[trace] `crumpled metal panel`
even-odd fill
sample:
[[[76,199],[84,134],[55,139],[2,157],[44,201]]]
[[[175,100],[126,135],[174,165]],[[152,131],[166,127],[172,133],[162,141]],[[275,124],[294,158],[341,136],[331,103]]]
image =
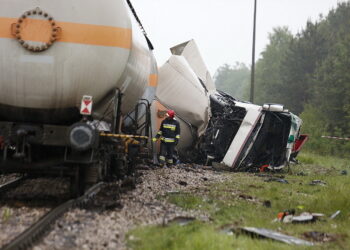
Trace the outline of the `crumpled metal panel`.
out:
[[[262,114],[261,111],[263,107],[251,104],[241,103],[237,102],[236,105],[247,109],[247,114],[242,122],[241,126],[233,140],[223,160],[223,163],[228,166],[232,167],[236,164],[239,157],[242,152],[243,148],[251,135],[251,134]]]
[[[311,242],[307,241],[294,237],[279,233],[279,232],[274,231],[262,228],[246,227],[242,227],[241,230],[248,233],[253,234],[259,235],[259,236],[271,239],[289,244],[294,245],[298,245],[311,246],[315,245]]]
[[[211,92],[215,91],[216,89],[214,82],[205,64],[197,45],[194,40],[191,40],[173,47],[170,49],[173,55],[183,56],[187,61],[190,66],[198,77],[199,78],[200,78],[205,85],[208,91]]]
[[[204,133],[209,120],[209,97],[199,80],[197,76],[191,68],[186,59],[181,56],[171,56],[169,60],[159,69],[159,82],[156,93],[156,98],[165,106],[170,109],[173,109],[180,118],[198,128],[198,136]]]

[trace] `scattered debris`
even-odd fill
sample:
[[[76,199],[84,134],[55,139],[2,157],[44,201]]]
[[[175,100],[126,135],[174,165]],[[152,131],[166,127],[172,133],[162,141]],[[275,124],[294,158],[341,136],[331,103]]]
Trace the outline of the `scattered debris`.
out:
[[[325,186],[328,184],[326,182],[319,180],[314,180],[308,184],[311,185],[316,185]]]
[[[318,213],[314,213],[304,212],[299,215],[295,215],[295,210],[293,209],[289,210],[286,210],[283,212],[278,213],[277,217],[278,221],[280,221],[284,223],[304,223],[313,222],[315,221],[319,218],[324,216],[324,214]]]
[[[235,230],[233,229],[236,228],[234,225],[230,224],[226,225],[224,225],[219,228],[218,231],[223,234],[225,234],[231,236],[232,236]]]
[[[331,218],[329,219],[334,219],[342,212],[339,210],[337,211],[329,217]]]
[[[263,206],[268,207],[266,208],[271,208],[272,205],[270,200],[266,200],[263,202]]]
[[[247,200],[254,200],[254,198],[252,196],[243,194],[240,194],[239,197],[240,198]]]
[[[277,219],[281,221],[283,221],[283,220],[286,216],[293,215],[295,214],[295,210],[293,209],[289,210],[286,210],[277,214]]]
[[[282,221],[284,223],[291,223],[293,220],[293,215],[287,215],[285,216],[284,216],[282,220],[279,221]]]
[[[302,223],[313,222],[320,217],[325,216],[322,214],[304,212],[298,216],[293,216],[291,222],[294,223]]]
[[[311,213],[313,216],[319,218],[320,217],[324,217],[325,215],[321,213]]]
[[[184,226],[197,219],[194,217],[189,217],[179,216],[177,217],[176,217],[168,222],[169,223],[176,223],[180,225],[180,226]]]
[[[275,177],[271,177],[263,181],[267,182],[271,182],[273,181],[282,183],[286,184],[290,184],[289,183],[287,180],[280,178]]]
[[[257,197],[255,197],[245,194],[240,194],[239,193],[238,198],[243,199],[249,202],[252,202],[257,204],[261,204],[264,202],[260,201]]]
[[[260,172],[264,172],[266,169],[267,168],[269,167],[268,163],[267,165],[264,165],[260,167]]]
[[[290,236],[274,231],[267,229],[262,228],[246,227],[242,227],[244,228],[240,228],[240,231],[244,233],[248,234],[252,236],[256,236],[264,238],[267,238],[282,242],[289,244],[300,245],[311,246],[315,245],[313,243],[305,240]]]
[[[310,239],[317,242],[327,242],[336,241],[339,237],[340,239],[341,235],[331,234],[314,231],[310,232],[305,232],[303,235],[305,238]]]

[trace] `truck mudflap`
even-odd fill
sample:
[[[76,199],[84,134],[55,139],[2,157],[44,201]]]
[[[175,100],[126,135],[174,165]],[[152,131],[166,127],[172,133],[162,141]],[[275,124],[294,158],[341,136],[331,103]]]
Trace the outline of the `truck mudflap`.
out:
[[[295,159],[299,153],[302,148],[308,140],[309,138],[309,136],[305,134],[301,134],[297,140],[296,140],[292,151],[291,158],[291,159]]]

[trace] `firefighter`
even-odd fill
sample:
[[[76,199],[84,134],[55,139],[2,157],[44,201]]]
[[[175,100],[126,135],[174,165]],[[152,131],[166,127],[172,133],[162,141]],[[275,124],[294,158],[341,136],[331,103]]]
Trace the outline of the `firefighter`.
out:
[[[164,119],[161,124],[159,131],[156,136],[153,140],[155,142],[159,139],[161,140],[159,161],[160,160],[160,165],[166,165],[167,162],[169,166],[173,164],[174,152],[175,146],[177,145],[180,138],[180,127],[179,123],[175,118],[175,112],[172,110],[168,110],[167,113],[167,118]]]

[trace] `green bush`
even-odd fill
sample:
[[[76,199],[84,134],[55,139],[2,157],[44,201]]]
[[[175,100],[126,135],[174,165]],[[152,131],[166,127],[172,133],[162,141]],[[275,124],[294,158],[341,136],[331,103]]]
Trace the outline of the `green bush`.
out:
[[[335,128],[331,128],[333,132],[327,131],[330,129],[326,119],[320,110],[315,107],[311,105],[306,105],[304,112],[300,115],[303,120],[303,124],[301,133],[309,135],[309,141],[305,145],[304,150],[314,152],[323,155],[331,155],[343,157],[349,157],[350,145],[350,141],[322,138],[323,135],[329,135],[342,137],[346,137],[346,135],[343,135],[340,129]]]

